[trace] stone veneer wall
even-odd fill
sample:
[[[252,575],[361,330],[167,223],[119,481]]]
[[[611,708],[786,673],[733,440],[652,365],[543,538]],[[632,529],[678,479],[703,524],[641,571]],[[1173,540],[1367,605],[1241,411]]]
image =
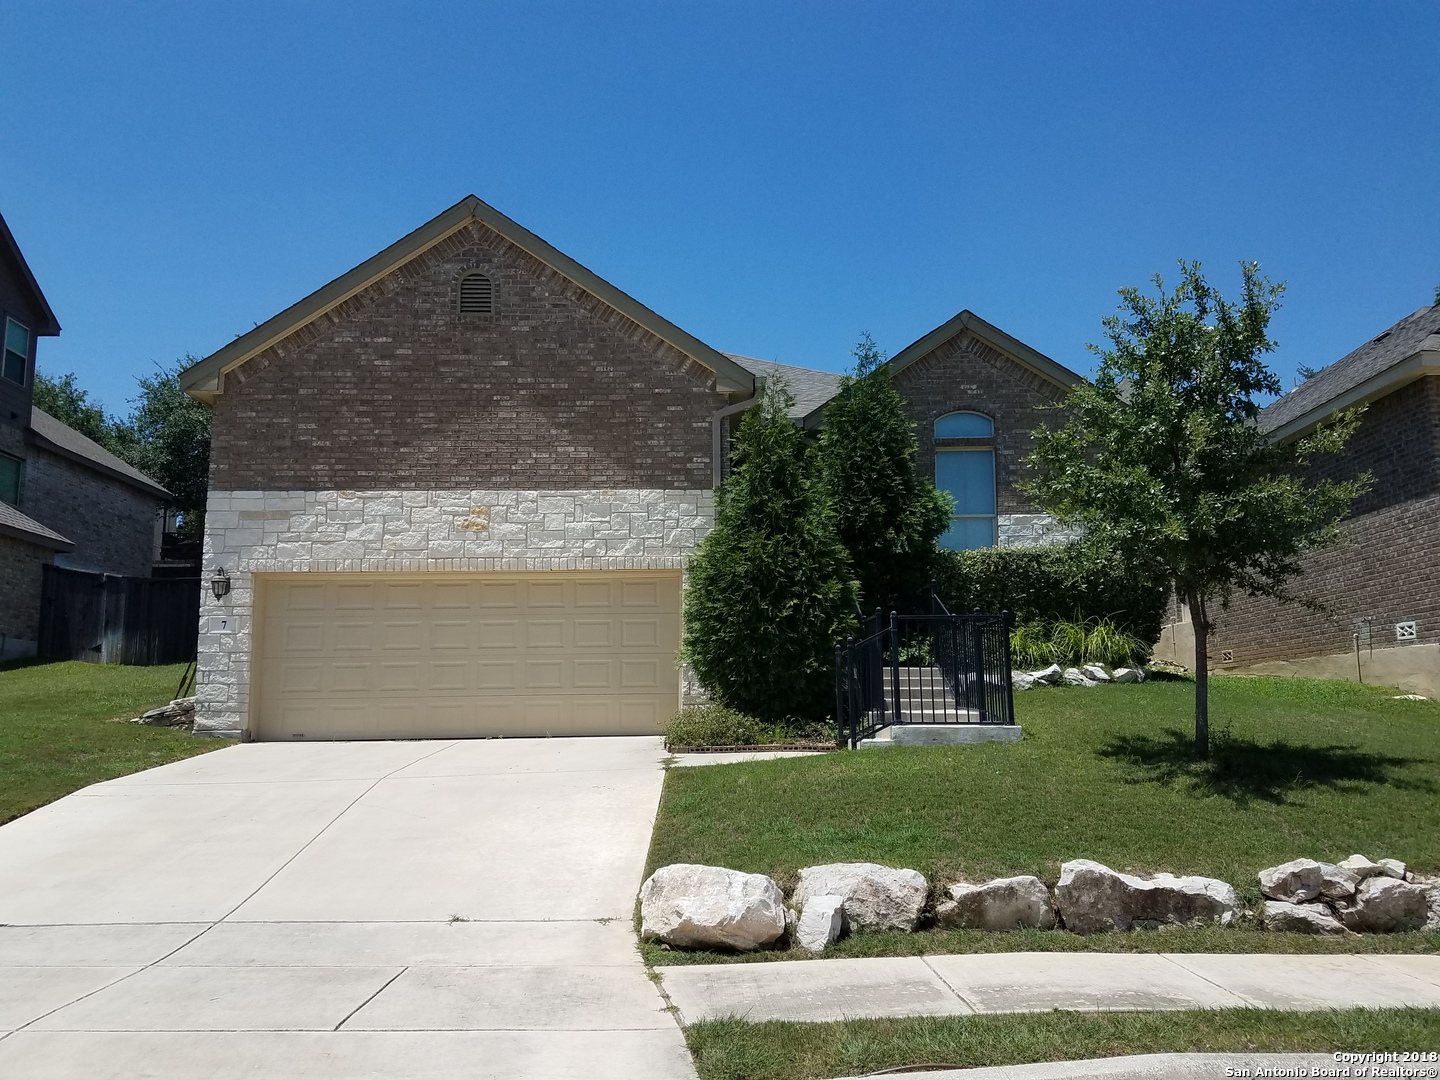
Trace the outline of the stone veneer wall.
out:
[[[1078,538],[1080,532],[1059,525],[1051,515],[1043,513],[1024,514],[999,514],[997,522],[998,547],[1015,547],[1064,542]]]
[[[208,499],[203,573],[207,578],[223,565],[233,581],[229,596],[216,602],[208,586],[202,591],[196,733],[239,736],[246,725],[255,573],[292,572],[496,571],[680,569],[713,523],[713,503],[710,490],[599,489],[562,491],[508,490],[262,491],[211,491]]]

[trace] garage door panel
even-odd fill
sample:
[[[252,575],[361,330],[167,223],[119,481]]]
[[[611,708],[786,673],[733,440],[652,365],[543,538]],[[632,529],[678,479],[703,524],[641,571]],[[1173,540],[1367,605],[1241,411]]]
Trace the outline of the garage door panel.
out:
[[[285,739],[459,737],[479,736],[655,733],[678,704],[679,688],[674,658],[680,639],[679,575],[621,571],[607,575],[561,572],[531,575],[417,574],[323,574],[307,575],[257,575],[258,625],[254,726],[260,738]]]

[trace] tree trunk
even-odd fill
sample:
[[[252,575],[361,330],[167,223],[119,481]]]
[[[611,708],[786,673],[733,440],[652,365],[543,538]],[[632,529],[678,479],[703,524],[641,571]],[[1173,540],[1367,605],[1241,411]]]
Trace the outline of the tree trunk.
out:
[[[1208,639],[1209,623],[1203,595],[1196,593],[1187,597],[1194,632],[1196,693],[1195,700],[1195,749],[1197,757],[1203,760],[1208,758],[1209,744],[1208,704]]]

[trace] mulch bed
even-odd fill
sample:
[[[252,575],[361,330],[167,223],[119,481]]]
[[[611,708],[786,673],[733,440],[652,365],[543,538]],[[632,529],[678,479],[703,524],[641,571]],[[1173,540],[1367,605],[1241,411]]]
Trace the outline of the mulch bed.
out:
[[[673,746],[667,744],[666,749],[672,753],[719,753],[777,751],[802,751],[823,752],[834,751],[840,748],[833,742],[799,742],[763,744],[712,746]]]

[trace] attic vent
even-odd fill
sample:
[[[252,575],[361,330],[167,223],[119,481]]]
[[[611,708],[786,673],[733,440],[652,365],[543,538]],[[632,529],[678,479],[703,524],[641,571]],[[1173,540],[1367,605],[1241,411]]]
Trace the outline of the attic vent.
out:
[[[458,287],[458,313],[463,316],[488,316],[494,314],[494,290],[492,280],[483,273],[471,271],[461,277]]]
[[[1373,342],[1379,342],[1384,340],[1390,336],[1392,331],[1388,330],[1373,338]]]

